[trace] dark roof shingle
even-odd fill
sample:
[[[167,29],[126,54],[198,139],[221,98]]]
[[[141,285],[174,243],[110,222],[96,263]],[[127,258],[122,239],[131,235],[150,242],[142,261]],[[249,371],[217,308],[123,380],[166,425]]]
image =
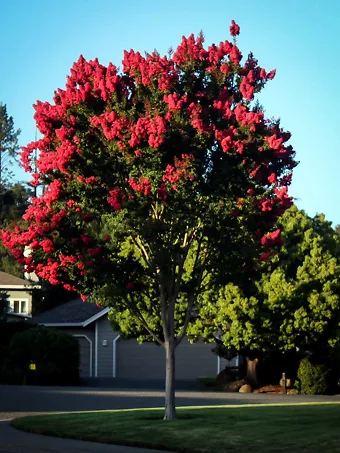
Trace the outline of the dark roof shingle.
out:
[[[98,307],[94,303],[84,302],[79,298],[76,299],[58,306],[44,312],[39,315],[33,317],[32,321],[39,324],[54,323],[58,324],[63,323],[81,323],[87,320],[93,316],[100,313],[104,308]]]

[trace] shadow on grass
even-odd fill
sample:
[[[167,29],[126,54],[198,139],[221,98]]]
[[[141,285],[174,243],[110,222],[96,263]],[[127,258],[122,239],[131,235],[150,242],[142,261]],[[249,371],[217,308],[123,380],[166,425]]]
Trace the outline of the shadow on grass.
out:
[[[163,421],[164,413],[163,415],[163,411],[161,414],[149,415],[138,415],[135,417],[137,420],[154,421]],[[183,414],[179,413],[177,413],[177,419],[175,420],[185,420],[200,419],[201,417],[200,415],[196,414]]]

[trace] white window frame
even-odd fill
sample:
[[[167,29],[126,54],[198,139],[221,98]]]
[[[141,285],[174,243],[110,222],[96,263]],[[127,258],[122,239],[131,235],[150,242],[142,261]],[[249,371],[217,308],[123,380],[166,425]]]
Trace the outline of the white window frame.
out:
[[[17,301],[19,302],[19,312],[16,314],[23,314],[28,315],[29,313],[29,298],[19,297],[10,297],[9,300],[9,312],[11,313],[15,313],[14,310],[14,302]],[[22,312],[21,309],[21,303],[24,302],[25,302],[26,306],[26,312]]]

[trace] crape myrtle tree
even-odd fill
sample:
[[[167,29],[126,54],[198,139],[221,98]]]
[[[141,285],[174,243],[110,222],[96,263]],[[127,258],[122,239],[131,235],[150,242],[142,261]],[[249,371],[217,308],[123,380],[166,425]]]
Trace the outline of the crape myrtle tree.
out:
[[[79,292],[85,300],[90,293],[92,300],[113,308],[115,314],[133,318],[154,340],[166,349],[166,382],[165,419],[176,418],[174,385],[175,349],[184,337],[199,294],[216,280],[230,281],[251,272],[258,261],[267,259],[281,244],[280,231],[273,228],[275,221],[292,203],[287,191],[295,161],[293,147],[286,145],[291,135],[281,129],[279,121],[267,120],[253,98],[275,74],[260,67],[251,53],[242,64],[242,55],[236,43],[239,26],[233,22],[230,29],[233,40],[204,48],[204,35],[184,37],[176,50],[162,57],[156,52],[144,56],[132,50],[125,51],[121,73],[111,62],[106,68],[96,60],[87,61],[81,56],[73,66],[65,90],[57,89],[53,103],[37,102],[35,117],[42,138],[23,149],[21,156],[24,168],[30,172],[35,165],[34,184],[44,184],[47,188],[44,194],[33,200],[24,217],[27,223],[25,228],[14,227],[2,233],[3,241],[21,263],[41,278]],[[29,257],[23,257],[24,246],[33,251]],[[34,166],[32,161],[36,148],[40,151]]]
[[[286,354],[298,350],[300,355],[312,355],[315,360],[325,360],[329,359],[335,346],[339,344],[340,310],[340,242],[331,224],[321,214],[311,218],[293,205],[280,219],[278,224],[285,242],[279,253],[262,264],[259,278],[249,282],[229,283],[218,291],[208,291],[203,294],[203,302],[195,322],[191,324],[188,334],[193,336],[201,335],[208,340],[213,340],[219,328],[220,335],[216,353],[233,356],[240,353],[247,361],[247,378],[255,387],[258,383],[257,365],[261,359],[274,353]]]

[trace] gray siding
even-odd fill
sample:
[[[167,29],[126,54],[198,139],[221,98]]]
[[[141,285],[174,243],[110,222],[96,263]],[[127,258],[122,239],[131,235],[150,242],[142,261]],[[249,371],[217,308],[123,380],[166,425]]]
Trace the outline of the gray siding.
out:
[[[117,345],[117,377],[125,379],[148,380],[164,379],[165,375],[165,355],[164,348],[153,344],[145,344],[139,345],[136,340],[118,340]],[[190,344],[185,338],[176,350],[176,380],[193,380],[201,376],[215,376],[217,371],[217,358],[211,351],[212,345],[203,343],[201,340],[195,344]]]
[[[217,367],[217,356],[211,352],[213,345],[211,344],[206,344],[202,341],[199,341],[194,344],[191,344],[184,338],[178,347],[176,353],[176,371],[177,379],[182,380],[193,380],[199,377],[205,376],[206,377],[212,377],[216,375]]]
[[[116,372],[115,378],[144,381],[149,380],[160,380],[165,378],[165,352],[163,347],[150,343],[139,345],[135,339],[127,340],[119,338],[115,343],[115,365],[114,361],[114,352],[113,341],[120,333],[113,331],[106,315],[84,328],[80,327],[59,328],[73,335],[86,335],[92,342],[92,377],[105,378],[113,378]],[[176,350],[176,380],[194,380],[198,377],[207,376],[211,377],[216,376],[218,369],[218,357],[211,352],[213,344],[205,344],[203,340],[191,345],[185,338]],[[81,362],[82,377],[87,377],[86,372],[89,368],[89,344],[84,338],[79,340],[81,350],[82,364]],[[229,363],[221,358],[220,363],[221,370]],[[229,365],[235,365],[235,358]],[[97,360],[97,374],[96,371],[96,358]]]
[[[118,378],[134,380],[160,379],[164,379],[165,373],[165,359],[164,348],[152,343],[145,343],[141,345],[134,339],[128,340],[119,339],[117,342],[117,346],[116,375]]]
[[[111,324],[106,316],[101,318],[96,321],[97,327],[98,348],[97,352],[98,356],[97,375],[99,377],[113,377],[114,368],[113,361],[113,341],[119,333],[113,331]]]

